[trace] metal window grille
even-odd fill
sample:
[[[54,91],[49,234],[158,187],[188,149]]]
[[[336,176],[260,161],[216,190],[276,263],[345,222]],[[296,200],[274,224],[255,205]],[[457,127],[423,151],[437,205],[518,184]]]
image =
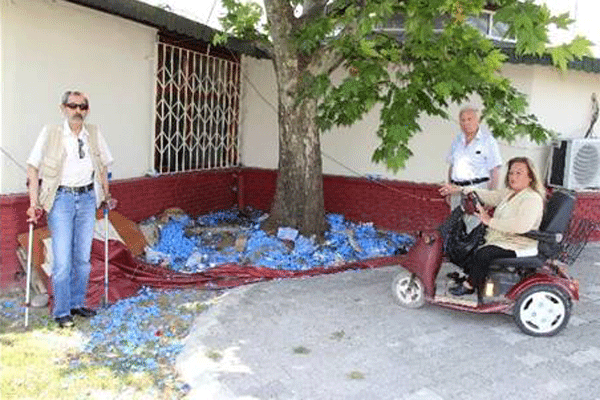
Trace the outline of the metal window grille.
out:
[[[239,165],[239,109],[240,87],[240,63],[226,59],[161,42],[158,46],[158,54],[155,137],[155,169],[158,174],[234,167]]]
[[[516,42],[514,35],[506,36],[509,27],[506,23],[494,20],[494,11],[484,10],[477,16],[468,16],[465,21],[488,37],[488,38],[503,42]],[[405,24],[405,15],[396,15],[390,19],[387,23],[373,29],[377,32],[383,32],[397,36],[400,40],[404,40]],[[434,24],[434,31],[439,32],[443,30],[450,18],[446,15],[435,19]]]

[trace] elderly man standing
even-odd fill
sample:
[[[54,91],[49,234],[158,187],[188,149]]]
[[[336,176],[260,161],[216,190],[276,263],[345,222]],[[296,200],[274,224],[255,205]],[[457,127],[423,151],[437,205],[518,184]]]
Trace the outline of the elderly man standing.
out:
[[[452,143],[447,159],[449,165],[448,178],[450,183],[460,186],[472,186],[481,188],[496,189],[498,185],[499,173],[502,161],[497,142],[490,132],[482,128],[479,123],[478,110],[470,105],[461,109],[459,113],[459,121],[462,132],[458,134]],[[464,219],[467,227],[467,232],[471,231],[479,222],[477,218],[469,215]],[[450,203],[452,210],[460,204],[460,194],[451,195]]]
[[[96,217],[96,209],[104,201],[109,202],[110,198],[107,170],[113,160],[105,140],[95,125],[83,124],[89,112],[89,101],[86,95],[77,91],[68,91],[62,96],[60,108],[65,118],[62,125],[49,125],[43,128],[27,160],[30,206],[27,211],[28,221],[37,222],[38,215],[37,211],[41,206],[48,214],[48,223],[52,239],[53,263],[52,270],[53,316],[60,327],[73,326],[73,316],[90,317],[97,313],[85,307],[87,288],[91,268],[90,257]]]

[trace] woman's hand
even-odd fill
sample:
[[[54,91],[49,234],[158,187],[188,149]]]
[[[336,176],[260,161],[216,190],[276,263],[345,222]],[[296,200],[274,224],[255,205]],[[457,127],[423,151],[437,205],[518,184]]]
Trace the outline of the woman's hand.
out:
[[[461,187],[447,183],[443,185],[442,186],[439,190],[440,195],[445,196],[458,193],[461,192]]]
[[[488,213],[483,207],[480,203],[477,203],[477,208],[474,214],[474,215],[478,217],[479,219],[484,225],[488,226],[490,221],[492,218],[491,217]]]

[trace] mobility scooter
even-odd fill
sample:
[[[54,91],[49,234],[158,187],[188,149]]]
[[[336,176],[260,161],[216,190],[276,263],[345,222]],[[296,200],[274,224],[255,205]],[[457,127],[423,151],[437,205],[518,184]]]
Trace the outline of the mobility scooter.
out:
[[[585,245],[590,232],[596,226],[593,222],[585,220],[575,224],[570,221],[575,202],[574,198],[569,192],[555,191],[547,202],[539,230],[523,234],[538,240],[538,256],[499,259],[491,266],[488,280],[482,289],[477,287],[476,300],[472,301],[446,294],[441,277],[442,264],[456,270],[457,266],[446,259],[441,229],[429,232],[420,233],[407,254],[399,256],[400,271],[393,281],[392,288],[395,299],[405,308],[419,308],[426,302],[451,309],[481,313],[497,313],[512,314],[518,327],[526,334],[534,336],[554,336],[568,324],[573,300],[579,300],[579,283],[568,274],[565,266],[573,263]],[[462,209],[466,209],[464,200],[476,202],[476,196],[470,195],[470,199],[464,199]],[[447,274],[456,277],[457,272]]]

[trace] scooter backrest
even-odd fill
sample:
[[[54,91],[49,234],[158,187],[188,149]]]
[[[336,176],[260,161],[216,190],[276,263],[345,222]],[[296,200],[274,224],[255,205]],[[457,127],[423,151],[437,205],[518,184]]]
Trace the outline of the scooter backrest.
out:
[[[545,206],[545,211],[540,224],[540,231],[556,233],[565,233],[568,228],[575,202],[574,196],[566,192],[555,190]],[[559,249],[559,244],[555,244],[539,242],[538,250],[540,254],[547,258],[551,258],[555,256]]]

